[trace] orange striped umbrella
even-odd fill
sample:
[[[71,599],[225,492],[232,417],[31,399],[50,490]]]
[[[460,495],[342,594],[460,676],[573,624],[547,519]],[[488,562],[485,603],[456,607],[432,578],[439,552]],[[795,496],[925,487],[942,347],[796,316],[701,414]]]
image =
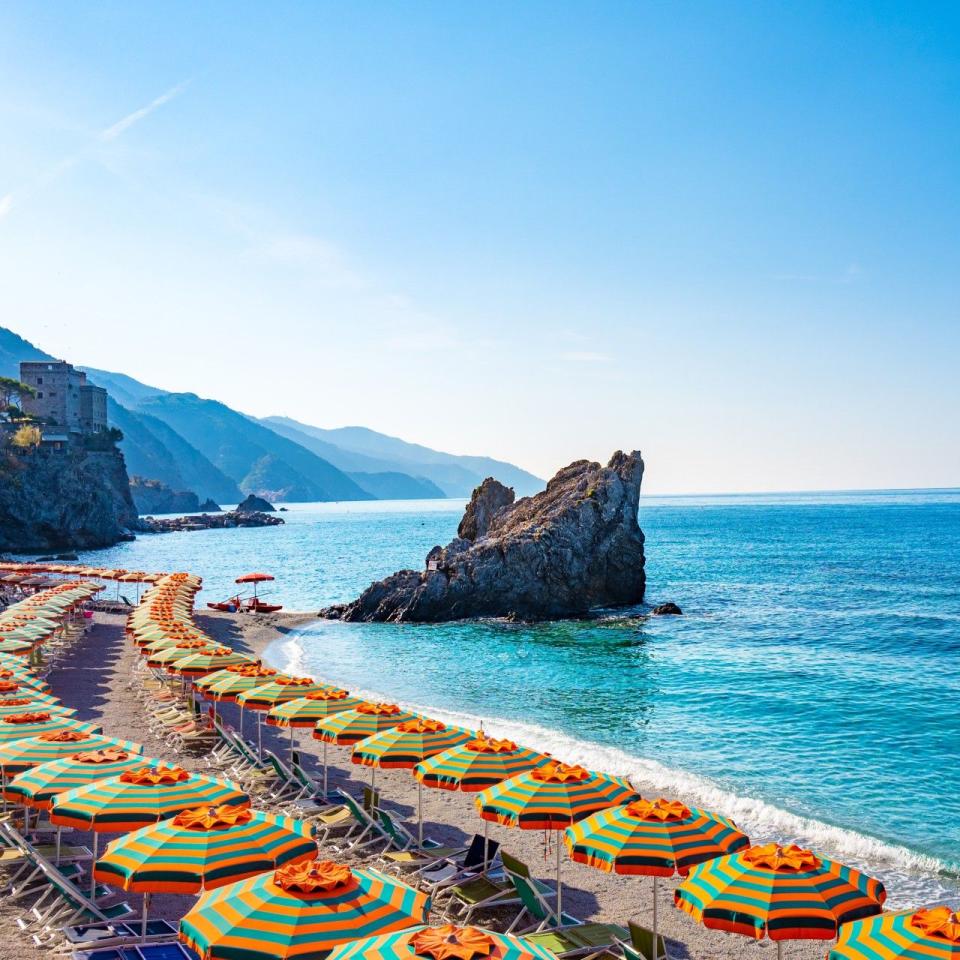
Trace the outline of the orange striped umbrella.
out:
[[[795,845],[783,846],[771,843],[707,861],[694,866],[675,892],[675,904],[707,927],[760,939],[766,936],[777,943],[779,956],[783,941],[794,939],[834,939],[841,924],[880,913],[886,894],[882,883],[840,863],[820,857]]]
[[[102,733],[101,727],[88,723],[83,723],[61,715],[44,710],[31,711],[0,717],[0,745],[14,741],[66,729],[98,734]]]
[[[132,753],[142,753],[143,747],[133,742],[76,730],[65,729],[48,733],[35,737],[26,738],[0,745],[0,773],[7,777],[40,764],[70,756],[78,752],[114,747]]]
[[[639,800],[600,811],[566,828],[564,840],[572,859],[610,873],[653,876],[653,941],[657,944],[658,924],[658,882],[660,878],[687,874],[692,865],[715,857],[735,852],[749,845],[749,839],[730,821],[715,814],[689,808],[677,801],[660,800]]]
[[[599,810],[638,799],[639,795],[627,779],[585,769],[577,765],[568,765],[555,760],[487,788],[476,796],[475,803],[482,819],[507,826],[518,826],[523,829],[561,830]],[[558,840],[556,850],[557,888],[557,917],[562,917],[561,845]]]
[[[205,893],[181,921],[180,938],[207,960],[278,960],[319,957],[340,944],[425,923],[429,905],[428,895],[373,869],[353,869],[324,859],[294,864]]]
[[[827,960],[960,960],[960,915],[944,905],[912,911],[885,913],[844,924],[840,929],[838,943],[827,955]]]
[[[448,727],[440,721],[422,717],[415,718],[361,740],[354,746],[351,759],[353,763],[371,767],[374,771],[378,767],[384,769],[411,769],[422,760],[455,746],[470,742],[476,734],[457,727]],[[418,780],[418,833],[420,846],[423,846],[423,819],[422,782]]]

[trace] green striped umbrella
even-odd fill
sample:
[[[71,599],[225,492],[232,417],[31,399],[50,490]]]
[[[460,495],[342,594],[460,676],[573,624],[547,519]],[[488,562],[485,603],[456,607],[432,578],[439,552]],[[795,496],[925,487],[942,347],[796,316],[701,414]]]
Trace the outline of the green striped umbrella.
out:
[[[498,960],[556,960],[555,955],[546,948],[528,941],[522,937],[504,933],[498,933],[475,927],[446,924],[438,927],[423,926],[411,928],[401,932],[372,937],[345,944],[332,951],[326,960],[461,960],[467,958]]]
[[[415,714],[404,711],[396,704],[361,702],[358,706],[317,721],[312,736],[323,743],[323,752],[322,756],[324,793],[326,793],[328,768],[327,757],[328,745],[345,746],[352,746],[382,730],[388,729],[415,718]]]
[[[88,723],[82,723],[67,717],[49,712],[45,710],[14,714],[0,718],[0,744],[66,729],[98,734],[103,732],[101,727]]]
[[[172,818],[139,829],[112,841],[95,866],[96,880],[110,883],[128,891],[147,893],[162,892],[194,894],[275,869],[288,862],[315,859],[317,852],[312,826],[302,821],[270,813],[255,811],[244,805],[224,805],[217,807],[201,807],[185,811]]]
[[[36,765],[14,777],[6,788],[5,794],[7,799],[39,809],[50,809],[54,795],[90,784],[103,779],[120,775],[126,771],[154,764],[158,762],[112,746],[74,753],[63,758]]]
[[[76,708],[66,706],[53,697],[41,698],[41,695],[11,698],[11,702],[0,701],[0,718],[26,712],[46,712],[56,716],[71,717],[77,713]]]
[[[62,730],[48,734],[18,740],[0,745],[0,773],[6,777],[40,764],[67,757],[78,752],[97,749],[116,748],[133,753],[142,753],[142,746],[132,742],[96,734],[73,730]]]
[[[311,678],[280,675],[261,685],[256,686],[238,695],[235,700],[242,710],[251,709],[259,714],[268,711],[278,704],[303,697],[311,693],[330,689],[329,685],[318,683]],[[262,752],[262,721],[258,721],[258,752]]]
[[[653,943],[658,943],[658,882],[661,877],[671,877],[678,873],[685,876],[694,864],[749,847],[749,839],[730,821],[715,814],[687,807],[680,802],[660,799],[653,801],[641,800],[599,811],[567,828],[564,839],[572,860],[609,872],[653,877]]]
[[[217,644],[213,641],[195,640],[197,641],[182,641],[175,645],[151,652],[147,659],[147,666],[151,668],[167,668],[177,661],[193,653],[202,652],[208,653],[217,648]]]
[[[203,676],[207,674],[217,672],[229,666],[250,665],[256,665],[256,661],[252,657],[224,646],[212,648],[208,651],[198,651],[175,661],[167,667],[168,672],[190,678]]]
[[[777,943],[779,956],[784,939],[834,939],[841,924],[880,913],[886,894],[880,882],[842,864],[819,857],[794,845],[785,847],[772,843],[694,865],[675,892],[675,904],[707,927],[744,935],[758,940],[766,936]]]
[[[523,829],[561,830],[599,810],[639,799],[639,795],[627,779],[585,769],[579,766],[552,761],[546,764],[485,789],[477,795],[475,802],[482,819],[507,826],[518,826]],[[557,916],[562,917],[561,845],[558,841],[556,851],[557,889]]]
[[[251,811],[248,805],[222,805],[218,807],[206,806],[185,811],[170,819],[145,827],[112,841],[95,865],[94,881],[106,882],[126,890],[143,893],[142,934],[146,936],[150,896],[156,892],[194,894],[220,887],[282,866],[316,858],[317,847],[311,826],[301,821],[267,813]]]
[[[478,792],[490,786],[548,763],[549,757],[525,747],[519,746],[512,741],[487,738],[481,733],[477,738],[444,751],[420,762],[414,768],[414,776],[426,786],[440,789],[467,792]]]
[[[56,705],[63,706],[60,698],[40,691],[34,688],[20,686],[17,692],[0,696],[0,708],[4,709],[31,703],[41,705],[36,709],[42,709],[44,705],[52,706]]]
[[[958,960],[960,956],[960,916],[945,905],[924,909],[882,914],[844,924],[840,929],[837,945],[828,952],[827,960]]]
[[[428,895],[372,869],[354,869],[324,860],[292,864],[203,894],[181,921],[180,938],[207,960],[284,960],[288,958],[318,958],[340,944],[425,923],[429,905]]]
[[[266,723],[273,726],[290,728],[290,743],[291,757],[294,746],[294,727],[313,727],[318,720],[359,706],[364,701],[349,695],[348,691],[330,687],[298,698],[280,703],[270,709],[266,717]],[[327,790],[324,784],[324,795]]]
[[[256,688],[270,683],[283,675],[269,668],[244,665],[233,670],[228,669],[229,675],[205,687],[204,691],[206,695],[217,701],[236,702],[240,695]]]
[[[275,677],[267,683],[244,692],[236,698],[236,702],[244,708],[260,711],[267,711],[278,704],[303,697],[311,693],[329,689],[330,685],[318,683],[309,677],[295,677],[282,675]]]
[[[412,769],[417,763],[440,752],[473,740],[476,734],[457,727],[448,727],[440,721],[422,717],[415,717],[396,726],[379,732],[359,742],[354,746],[351,759],[353,763],[370,767],[374,773],[376,768],[389,769]],[[418,829],[419,845],[423,846],[423,823],[422,782],[418,781]]]

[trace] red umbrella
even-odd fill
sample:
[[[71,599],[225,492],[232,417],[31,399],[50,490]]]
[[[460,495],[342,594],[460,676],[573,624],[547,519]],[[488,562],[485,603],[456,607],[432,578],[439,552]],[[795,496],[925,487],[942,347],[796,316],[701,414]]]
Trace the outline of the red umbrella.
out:
[[[253,572],[241,576],[236,579],[235,583],[240,584],[244,584],[248,583],[253,584],[254,592],[254,600],[257,596],[257,583],[272,581],[276,578],[272,575],[260,572]]]

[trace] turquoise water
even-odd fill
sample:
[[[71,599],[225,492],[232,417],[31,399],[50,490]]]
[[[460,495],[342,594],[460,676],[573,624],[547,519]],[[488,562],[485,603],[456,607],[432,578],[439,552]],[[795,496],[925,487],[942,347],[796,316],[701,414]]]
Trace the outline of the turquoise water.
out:
[[[649,602],[678,601],[684,618],[610,619],[529,626],[492,622],[426,626],[317,623],[285,643],[276,655],[297,659],[303,668],[355,689],[371,691],[520,737],[561,757],[632,774],[653,789],[676,793],[734,815],[755,837],[790,837],[868,865],[889,884],[896,904],[956,895],[952,874],[960,864],[960,675],[954,661],[960,649],[960,491],[906,493],[643,499],[640,520],[647,537]],[[369,582],[401,566],[420,566],[427,549],[452,537],[463,502],[291,506],[285,528],[172,534],[85,555],[85,559],[151,569],[186,568],[203,574],[212,599],[228,595],[233,576],[248,569],[266,569],[283,576],[272,593],[291,609],[308,609],[350,598]]]

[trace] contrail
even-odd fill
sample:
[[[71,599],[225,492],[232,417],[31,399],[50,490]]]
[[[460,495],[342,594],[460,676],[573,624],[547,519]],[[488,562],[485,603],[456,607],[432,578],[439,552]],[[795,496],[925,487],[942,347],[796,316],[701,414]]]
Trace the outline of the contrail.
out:
[[[176,85],[150,102],[145,106],[129,114],[101,132],[98,139],[102,141],[113,141],[132,126],[152,113],[159,108],[172,100],[185,90],[189,83],[188,79]]]

